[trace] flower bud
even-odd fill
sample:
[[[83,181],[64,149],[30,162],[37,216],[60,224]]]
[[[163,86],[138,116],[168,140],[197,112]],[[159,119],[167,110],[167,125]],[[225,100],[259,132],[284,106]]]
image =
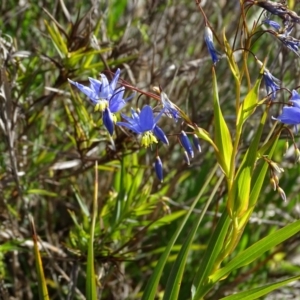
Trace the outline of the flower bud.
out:
[[[189,164],[190,166],[190,161],[187,151],[184,151],[184,159],[188,166]]]
[[[285,203],[287,200],[286,195],[284,191],[284,190],[279,187],[278,186],[277,190],[281,197],[284,201]]]
[[[111,136],[113,135],[114,127],[113,116],[109,109],[108,108],[104,108],[106,109],[103,112],[103,123]]]
[[[204,39],[210,54],[214,65],[219,61],[219,55],[215,48],[213,41],[213,34],[211,30],[207,25],[205,28],[204,35]]]
[[[273,190],[275,191],[277,187],[276,183],[273,177],[270,179],[271,186],[272,185],[273,186]]]
[[[195,148],[200,152],[201,152],[201,147],[199,139],[197,135],[195,133],[193,136],[193,143]]]
[[[155,166],[155,171],[158,178],[162,183],[163,181],[163,171],[162,162],[159,156],[156,157]]]
[[[194,157],[194,153],[192,147],[192,146],[188,137],[184,131],[181,131],[180,138],[181,143],[183,147],[192,159]]]

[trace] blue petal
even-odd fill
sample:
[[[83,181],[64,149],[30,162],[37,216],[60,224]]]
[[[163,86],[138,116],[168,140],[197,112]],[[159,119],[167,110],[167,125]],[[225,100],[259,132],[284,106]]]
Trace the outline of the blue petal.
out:
[[[111,111],[111,112],[115,113],[122,109],[126,104],[126,103],[123,98],[124,91],[122,89],[121,91],[114,94],[109,101],[109,107]]]
[[[204,39],[207,46],[212,59],[214,66],[219,60],[219,55],[214,46],[213,41],[213,35],[211,30],[207,25],[205,28]]]
[[[154,129],[153,127],[153,132],[156,137],[165,144],[167,144],[168,146],[169,143],[167,138],[164,132],[159,126],[155,125]]]
[[[120,74],[120,69],[118,68],[110,84],[110,87],[111,91],[114,91],[118,82],[118,81]]]
[[[123,114],[121,114],[122,118],[124,119],[129,123],[133,125],[133,124],[137,124],[136,120],[134,120],[134,119]]]
[[[292,102],[294,107],[296,107],[300,108],[300,96],[296,90],[293,90],[292,92],[292,96],[289,101]]]
[[[269,25],[270,26],[271,26],[277,30],[279,30],[281,28],[280,24],[274,21],[269,19],[266,19],[262,22]]]
[[[97,94],[94,91],[94,90],[77,82],[71,81],[73,80],[68,79],[69,82],[74,85],[82,92],[91,99],[94,104],[97,104],[99,99]]]
[[[121,126],[123,126],[135,132],[135,133],[140,134],[144,132],[141,132],[139,126],[136,124],[132,124],[124,122],[117,122],[116,125]]]
[[[176,107],[175,106],[170,100],[164,92],[161,92],[161,100],[162,104],[165,109],[165,114],[170,118],[174,118],[176,122],[179,117],[180,119],[180,114]]]
[[[90,82],[91,89],[94,90],[95,93],[97,94],[101,92],[102,84],[102,82],[96,79],[90,77],[88,78]]]
[[[111,136],[113,135],[114,127],[113,117],[109,109],[106,108],[103,112],[103,123],[110,134]]]
[[[140,122],[140,118],[138,113],[134,110],[131,108],[132,118],[135,122],[139,123]]]
[[[141,131],[144,132],[152,130],[154,126],[153,113],[152,109],[149,105],[145,105],[141,111],[139,117],[139,123]]]
[[[287,107],[283,107],[283,110],[281,115],[276,118],[272,118],[278,120],[285,124],[293,125],[300,124],[300,108],[298,107],[291,107],[285,106]]]
[[[271,96],[272,100],[275,99],[276,95],[276,91],[280,89],[279,83],[280,83],[279,79],[278,79],[271,74],[266,68],[263,75],[263,77],[265,82],[267,93],[267,94],[272,93]]]

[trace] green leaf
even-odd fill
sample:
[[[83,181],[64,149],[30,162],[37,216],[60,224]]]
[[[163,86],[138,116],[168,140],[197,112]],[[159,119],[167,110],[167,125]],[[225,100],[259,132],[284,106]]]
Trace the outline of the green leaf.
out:
[[[53,43],[59,54],[61,58],[63,58],[67,57],[68,53],[68,49],[67,46],[56,25],[53,21],[52,23],[52,27],[45,19],[44,21],[45,25]]]
[[[26,191],[28,192],[26,193],[30,194],[34,194],[46,196],[55,197],[58,195],[56,193],[50,192],[46,190],[40,189],[31,189]]]
[[[241,129],[242,124],[253,114],[257,106],[258,98],[258,94],[261,81],[261,76],[256,82],[252,89],[249,92],[243,102],[239,110],[239,112],[237,120],[237,127]]]
[[[49,300],[49,296],[44,273],[43,266],[39,250],[38,239],[36,232],[36,231],[33,218],[30,215],[30,220],[32,232],[32,237],[34,245],[34,252],[35,262],[37,274],[38,287],[39,295],[39,299],[44,300]]]
[[[269,284],[256,288],[242,292],[222,298],[222,300],[239,300],[241,299],[246,300],[250,300],[257,299],[277,289],[287,285],[290,283],[300,279],[300,275],[299,275],[278,282]]]
[[[214,116],[215,138],[215,143],[219,151],[219,159],[218,161],[227,177],[229,176],[229,174],[231,159],[233,149],[232,145],[232,141],[230,133],[224,118],[220,106],[218,92],[217,81],[215,71],[212,67],[213,85],[213,89],[214,111]]]
[[[190,208],[168,243],[164,251],[156,265],[154,270],[148,282],[142,297],[142,300],[151,300],[155,299],[159,282],[165,265],[168,260],[169,256],[176,241],[179,235],[183,229],[192,212],[193,211],[201,196],[201,191],[204,191],[207,187],[215,173],[218,167],[217,164],[213,169],[208,176],[206,181],[201,190],[193,202]]]
[[[210,276],[210,280],[213,282],[216,282],[226,276],[232,271],[247,265],[260,257],[267,251],[271,250],[274,247],[296,234],[300,231],[300,221],[295,221],[297,222],[292,223],[270,234],[242,252],[241,252],[221,269],[220,269]]]
[[[235,61],[232,50],[229,43],[228,42],[226,38],[225,31],[224,29],[223,35],[225,50],[226,54],[229,64],[231,70],[234,77],[235,77],[236,81],[239,81],[240,73],[239,74],[239,69]]]
[[[261,137],[263,131],[264,125],[267,119],[269,110],[267,106],[264,112],[260,122],[260,124],[252,141],[247,152],[246,153],[241,164],[240,165],[233,183],[232,189],[230,190],[228,202],[227,204],[230,215],[236,217],[242,217],[246,213],[249,206],[250,189],[254,167],[257,159],[259,143],[260,143]]]
[[[209,276],[214,269],[218,267],[217,259],[223,248],[229,225],[231,220],[228,215],[227,211],[224,211],[222,215],[217,224],[217,226],[213,233],[211,237],[207,248],[202,259],[194,280],[192,290],[192,299],[200,299],[208,292],[212,285],[208,281]]]
[[[219,188],[224,178],[223,174],[219,179],[213,190],[210,195],[210,196],[203,209],[198,219],[194,224],[190,232],[182,246],[175,262],[173,266],[170,274],[168,280],[164,296],[164,299],[168,300],[169,299],[177,299],[178,297],[182,279],[187,259],[190,250],[192,246],[192,242],[203,218],[207,210]],[[202,190],[199,192],[202,193]]]
[[[95,165],[95,172],[94,191],[92,217],[90,229],[90,234],[88,248],[87,264],[86,271],[86,296],[88,300],[97,300],[96,278],[95,274],[94,265],[94,240],[96,220],[98,213],[98,164],[96,160]]]

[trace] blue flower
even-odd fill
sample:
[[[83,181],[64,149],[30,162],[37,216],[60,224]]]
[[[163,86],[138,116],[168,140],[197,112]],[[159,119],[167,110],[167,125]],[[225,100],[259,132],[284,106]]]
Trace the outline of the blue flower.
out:
[[[152,144],[158,142],[157,138],[163,142],[163,143],[168,144],[168,140],[165,134],[161,128],[156,125],[164,111],[163,109],[155,118],[154,116],[152,108],[147,105],[143,107],[140,113],[138,113],[132,109],[131,111],[132,117],[127,116],[122,114],[122,117],[128,122],[117,122],[116,124],[119,126],[123,126],[129,129],[138,134],[142,134],[141,145],[147,147]]]
[[[300,108],[300,96],[296,90],[293,90],[292,93],[292,95],[289,101],[290,102],[291,102],[294,107],[296,107]]]
[[[86,95],[88,96],[92,103],[92,104],[96,105],[100,102],[105,100],[108,101],[112,96],[115,92],[116,87],[120,74],[120,69],[118,69],[115,74],[111,82],[109,83],[107,78],[104,74],[100,74],[101,80],[93,79],[94,78],[89,78],[90,83],[90,87],[85,86],[77,82],[71,81],[73,80],[68,79],[69,82],[74,85],[82,92]]]
[[[284,108],[283,106],[282,114],[280,115],[276,118],[272,117],[272,119],[277,120],[285,124],[291,125],[295,125],[300,124],[300,107],[298,106],[285,106]]]
[[[300,40],[297,39],[293,37],[289,36],[288,36],[285,34],[277,34],[277,38],[289,49],[293,51],[297,56],[300,56],[299,52]]]
[[[279,82],[280,84],[280,80],[275,77],[265,68],[264,70],[263,77],[264,79],[267,92],[267,94],[270,94],[271,92],[271,99],[274,100],[276,96],[276,91],[280,89]]]
[[[174,104],[174,103],[171,102],[166,94],[167,93],[161,92],[160,95],[161,101],[164,109],[164,113],[170,118],[174,118],[176,122],[180,117],[181,119],[180,114],[178,110]]]
[[[205,42],[207,46],[212,59],[214,65],[216,65],[216,64],[219,60],[220,59],[219,54],[216,50],[213,41],[213,35],[211,29],[207,26],[205,27],[204,38]]]
[[[279,31],[281,27],[280,24],[274,21],[269,19],[265,19],[264,21],[263,19],[263,23],[268,24],[268,25],[273,27],[274,28]]]
[[[90,99],[92,104],[95,105],[95,110],[102,112],[103,122],[110,135],[113,135],[115,119],[114,113],[116,113],[122,109],[126,104],[134,95],[123,100],[125,89],[124,87],[116,88],[117,83],[120,75],[120,69],[118,69],[110,83],[107,78],[104,74],[100,74],[101,80],[97,80],[89,77],[90,87],[85,86],[77,82],[68,79],[69,82],[74,85]]]

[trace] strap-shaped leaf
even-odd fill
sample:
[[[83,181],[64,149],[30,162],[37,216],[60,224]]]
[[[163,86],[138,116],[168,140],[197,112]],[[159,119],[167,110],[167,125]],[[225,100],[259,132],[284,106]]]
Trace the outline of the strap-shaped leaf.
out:
[[[198,219],[194,224],[190,232],[182,246],[180,250],[176,260],[173,266],[170,274],[168,280],[164,296],[164,300],[173,299],[178,299],[179,292],[184,271],[188,254],[191,249],[192,242],[203,218],[211,202],[218,190],[224,178],[224,175],[220,176],[220,177],[203,209]],[[201,193],[203,192],[201,189]]]
[[[300,221],[297,221],[284,227],[272,233],[267,236],[240,253],[223,267],[210,276],[210,279],[213,283],[218,281],[225,276],[226,276],[232,271],[247,265],[260,257],[266,252],[270,250],[284,241],[296,234],[300,231]]]
[[[232,295],[222,298],[222,300],[241,300],[239,299],[248,300],[253,300],[268,294],[269,293],[279,288],[287,285],[292,282],[300,279],[299,275],[278,282],[265,285],[260,287],[245,291]]]
[[[213,91],[214,113],[214,117],[215,139],[215,143],[219,151],[218,161],[224,172],[227,177],[229,176],[230,165],[233,147],[232,146],[232,141],[230,133],[224,118],[221,110],[219,101],[217,81],[215,71],[212,67],[213,85]]]
[[[261,81],[261,76],[256,82],[252,89],[249,92],[243,102],[239,110],[237,121],[237,127],[240,128],[243,124],[254,112],[257,106],[258,100],[258,93]]]
[[[169,257],[171,251],[179,235],[183,229],[186,223],[195,207],[203,193],[206,189],[211,180],[215,173],[218,168],[217,164],[213,169],[208,176],[206,181],[201,190],[193,202],[190,208],[179,226],[176,230],[165,249],[158,262],[149,280],[141,300],[151,300],[155,299],[159,282],[165,265]]]

